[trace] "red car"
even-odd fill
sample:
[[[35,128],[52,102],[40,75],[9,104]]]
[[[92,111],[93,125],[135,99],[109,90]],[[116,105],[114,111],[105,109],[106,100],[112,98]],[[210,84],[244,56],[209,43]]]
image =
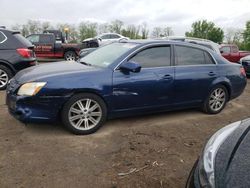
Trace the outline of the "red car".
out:
[[[239,49],[237,45],[231,44],[222,44],[220,48],[221,55],[225,58],[231,62],[234,62],[239,63],[241,58],[246,56],[249,55],[250,55],[250,52],[248,51],[239,51]]]

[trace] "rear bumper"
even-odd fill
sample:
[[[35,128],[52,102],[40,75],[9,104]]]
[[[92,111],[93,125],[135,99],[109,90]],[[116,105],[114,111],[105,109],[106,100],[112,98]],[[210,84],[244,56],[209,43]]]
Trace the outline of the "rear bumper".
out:
[[[60,113],[60,111],[63,105],[67,100],[67,98],[63,97],[26,97],[7,94],[6,99],[6,103],[8,107],[9,113],[17,119],[23,122],[53,122],[57,120]]]

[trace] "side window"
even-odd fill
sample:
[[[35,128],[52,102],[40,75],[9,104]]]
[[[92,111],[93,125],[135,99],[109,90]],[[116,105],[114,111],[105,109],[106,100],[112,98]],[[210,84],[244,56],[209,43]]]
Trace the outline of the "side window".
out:
[[[237,53],[238,52],[238,48],[236,46],[232,46],[232,53]]]
[[[113,34],[111,34],[110,37],[111,39],[115,39],[120,38],[120,36]]]
[[[129,60],[140,64],[143,67],[141,68],[159,67],[170,66],[171,55],[170,46],[160,46],[158,47],[154,47],[143,50],[138,53],[133,57]]]
[[[51,36],[53,35],[41,35],[40,38],[40,43],[52,43],[52,37]]]
[[[199,65],[204,64],[206,63],[204,53],[204,51],[202,50],[190,47],[178,46],[175,47],[175,48],[177,63],[177,65],[181,66],[182,65]]]
[[[0,44],[6,41],[7,37],[3,34],[5,33],[0,32]]]
[[[205,60],[206,60],[206,64],[215,64],[214,60],[212,59],[211,55],[210,55],[206,52],[204,52]]]
[[[105,35],[101,36],[101,39],[110,39],[110,35],[106,34],[108,35]]]
[[[39,41],[39,35],[31,35],[27,37],[28,40],[33,43],[38,43]]]
[[[230,53],[230,47],[228,46],[224,46],[226,47],[223,47],[219,50],[222,51],[224,53]]]

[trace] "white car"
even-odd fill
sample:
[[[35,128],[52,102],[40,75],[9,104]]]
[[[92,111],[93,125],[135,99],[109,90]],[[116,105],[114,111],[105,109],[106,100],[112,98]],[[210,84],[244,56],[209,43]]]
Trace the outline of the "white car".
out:
[[[129,38],[116,33],[105,33],[101,34],[93,38],[88,38],[84,40],[83,39],[83,43],[85,43],[86,48],[91,48],[95,47],[95,48],[100,46],[108,44],[114,42],[119,42],[125,40],[129,40]]]
[[[96,38],[97,38],[99,42],[99,46],[101,46],[109,43],[116,42],[124,40],[129,40],[129,38],[128,38],[116,33],[104,33],[95,37]]]

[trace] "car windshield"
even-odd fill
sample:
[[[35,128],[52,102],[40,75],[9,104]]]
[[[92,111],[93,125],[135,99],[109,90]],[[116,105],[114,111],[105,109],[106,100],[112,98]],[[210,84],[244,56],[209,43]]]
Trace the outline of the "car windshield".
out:
[[[100,48],[96,50],[84,57],[80,59],[80,63],[91,66],[106,67],[113,63],[114,61],[122,55],[127,52],[131,49],[137,46],[137,44],[131,43],[113,43],[108,45],[107,45]]]

